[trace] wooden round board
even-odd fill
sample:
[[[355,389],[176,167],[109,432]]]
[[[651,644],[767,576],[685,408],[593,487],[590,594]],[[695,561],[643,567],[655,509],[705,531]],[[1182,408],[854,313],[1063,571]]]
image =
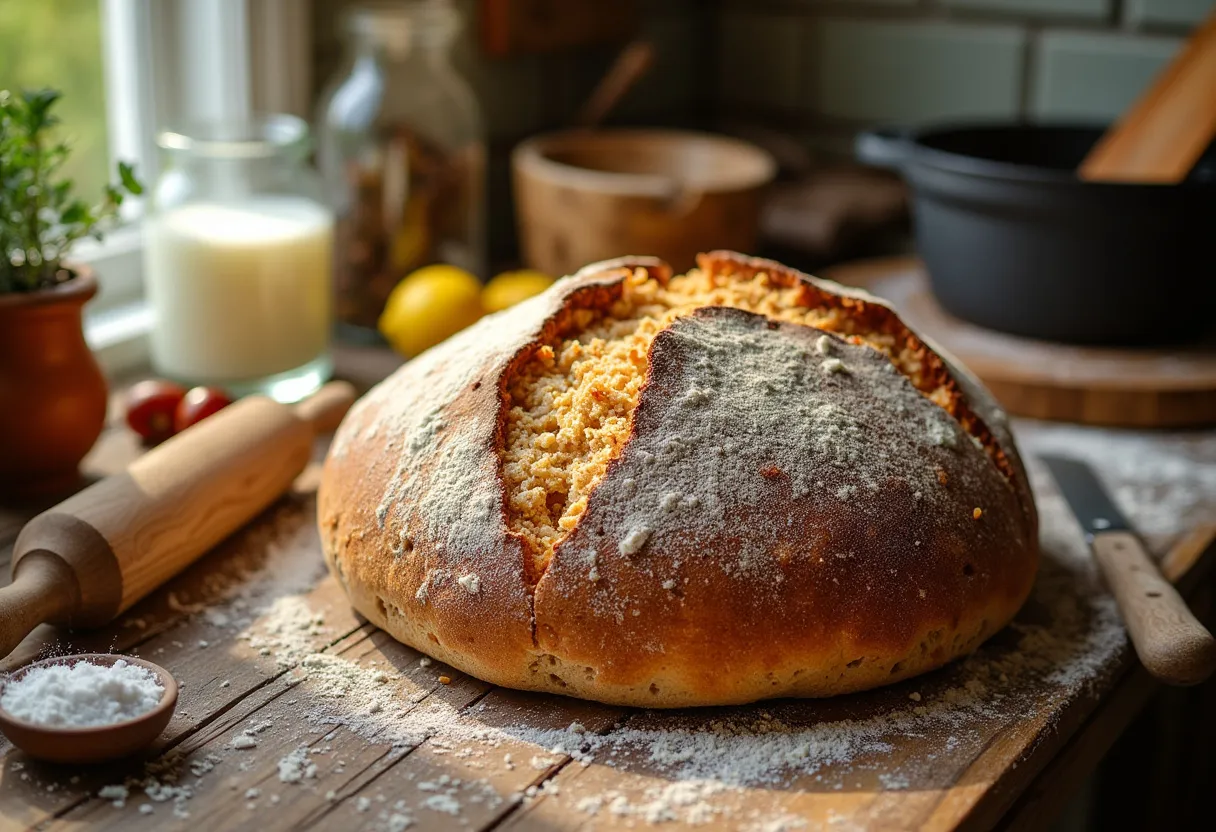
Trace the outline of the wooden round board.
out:
[[[1216,424],[1216,342],[1166,349],[1099,348],[1037,341],[982,328],[949,315],[935,301],[920,261],[911,256],[858,261],[823,270],[822,276],[847,285],[861,287],[891,302],[907,323],[951,353],[981,378],[1010,413],[1021,416],[1112,426],[1137,427],[1183,427]]]

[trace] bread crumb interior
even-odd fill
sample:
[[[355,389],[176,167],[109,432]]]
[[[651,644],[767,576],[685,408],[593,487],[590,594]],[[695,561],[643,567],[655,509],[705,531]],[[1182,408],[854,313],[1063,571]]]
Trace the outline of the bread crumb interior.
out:
[[[748,278],[695,270],[671,279],[665,287],[640,268],[625,279],[619,298],[608,309],[582,311],[574,320],[574,329],[539,347],[508,382],[503,469],[507,499],[508,528],[522,536],[529,554],[528,573],[534,583],[544,573],[557,543],[577,525],[591,494],[627,441],[631,417],[646,377],[649,349],[654,336],[678,318],[706,306],[734,307],[782,321],[818,328],[870,346],[889,356],[898,369],[929,397],[943,405],[952,393],[944,389],[924,389],[919,353],[898,349],[893,335],[858,330],[859,322],[841,308],[806,307],[807,293],[801,285],[777,285],[763,272]]]

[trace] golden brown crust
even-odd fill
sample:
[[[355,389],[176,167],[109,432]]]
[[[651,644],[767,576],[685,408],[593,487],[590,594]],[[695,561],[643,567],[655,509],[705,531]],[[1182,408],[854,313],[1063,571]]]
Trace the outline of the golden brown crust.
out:
[[[769,272],[803,284],[816,302],[846,305],[853,315],[902,338],[953,393],[941,409],[920,394],[875,350],[831,339],[847,373],[799,376],[819,411],[797,410],[798,396],[777,396],[753,419],[732,379],[747,379],[751,360],[774,359],[765,376],[802,372],[790,355],[811,352],[823,332],[723,308],[704,309],[659,333],[652,345],[648,375],[625,448],[592,494],[586,512],[540,576],[531,574],[518,536],[507,531],[500,466],[506,382],[539,347],[569,327],[574,308],[600,308],[612,300],[625,273],[639,266],[665,282],[670,270],[656,261],[638,258],[591,266],[506,315],[493,316],[412,362],[364,398],[343,424],[325,468],[318,504],[326,559],[361,613],[402,641],[495,684],[565,693],[614,703],[659,706],[734,703],[779,696],[820,696],[872,687],[926,671],[972,649],[1007,622],[1027,596],[1037,564],[1036,519],[1028,485],[1000,411],[979,384],[919,339],[880,301],[766,262],[716,252],[701,259],[702,269]],[[846,435],[842,445],[791,442],[777,426],[799,421]],[[691,418],[681,408],[693,388],[722,400]],[[715,450],[712,436],[738,437],[756,433],[743,447]],[[684,440],[655,474],[655,460],[679,433]],[[934,436],[915,433],[927,419],[934,424]]]

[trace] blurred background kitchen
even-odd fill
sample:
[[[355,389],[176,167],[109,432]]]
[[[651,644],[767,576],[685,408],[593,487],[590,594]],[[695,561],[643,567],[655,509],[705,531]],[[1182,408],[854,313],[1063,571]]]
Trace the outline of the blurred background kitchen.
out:
[[[56,240],[54,221],[29,240],[0,223],[9,269],[0,290],[0,454],[0,481],[63,483],[103,428],[107,380],[162,376],[129,423],[154,443],[251,391],[297,401],[335,373],[367,383],[486,314],[509,307],[591,260],[626,254],[662,254],[684,270],[704,248],[733,247],[870,288],[894,300],[908,320],[958,354],[1017,415],[1129,427],[1195,427],[1216,422],[1216,362],[1208,339],[1215,306],[1213,164],[1203,153],[1216,129],[1212,0],[398,0],[0,0],[0,81],[9,131],[43,105],[16,97],[24,89],[56,88],[54,137],[70,143],[62,167],[38,187],[68,178],[87,202],[105,193],[95,215],[64,203],[55,219],[79,224],[80,240]],[[1162,828],[1186,818],[1214,758],[1192,740],[1211,733],[1211,708],[1197,732],[1164,717],[1182,701],[1162,698],[1110,751],[1111,765],[1068,810],[1070,826]],[[1092,155],[1104,130],[1118,122],[1163,124],[1169,170],[1112,172],[1129,154]],[[32,438],[37,412],[61,426]],[[24,170],[14,143],[3,163]],[[1193,70],[1165,75],[1172,60]]]
[[[504,270],[534,266],[555,276],[588,260],[577,250],[558,257],[527,240],[556,220],[549,205],[538,206],[521,226],[510,152],[529,136],[575,125],[594,108],[604,124],[708,130],[745,138],[773,156],[776,181],[758,205],[759,232],[749,249],[812,271],[846,259],[909,250],[907,190],[894,174],[857,165],[853,146],[858,130],[877,125],[917,126],[976,121],[1108,123],[1128,108],[1211,9],[1208,0],[892,0],[849,2],[639,0],[606,4],[587,0],[498,0],[375,4],[367,10],[348,0],[168,0],[48,0],[37,3],[6,2],[0,10],[0,80],[5,88],[52,86],[64,92],[58,111],[74,148],[66,168],[80,190],[96,191],[117,159],[132,161],[153,194],[175,151],[157,148],[158,130],[241,120],[252,113],[289,113],[307,121],[313,165],[331,181],[317,197],[335,212],[338,335],[356,343],[371,330],[395,282],[428,261],[455,264],[483,281]],[[140,303],[150,282],[136,221],[78,255],[97,265],[104,291],[88,307],[90,341],[109,363],[137,360],[150,319]],[[630,43],[644,42],[645,55],[625,55],[615,79],[610,71]],[[151,210],[147,197],[123,208],[130,220]],[[407,354],[429,340],[403,335]],[[603,241],[616,254],[633,239]],[[608,78],[609,95],[595,103],[595,90]],[[160,344],[170,370],[175,344]]]

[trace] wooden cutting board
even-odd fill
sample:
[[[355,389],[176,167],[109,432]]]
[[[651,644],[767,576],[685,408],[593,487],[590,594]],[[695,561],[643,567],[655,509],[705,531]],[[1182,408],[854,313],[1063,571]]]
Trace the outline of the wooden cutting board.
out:
[[[963,321],[944,311],[934,298],[920,260],[909,256],[858,261],[824,270],[820,275],[848,285],[858,286],[892,302],[907,323],[957,357],[986,384],[1010,413],[1021,416],[1108,426],[1137,427],[1192,427],[1216,424],[1216,336],[1194,346],[1165,349],[1134,349],[1087,347],[1038,341],[993,331]]]

